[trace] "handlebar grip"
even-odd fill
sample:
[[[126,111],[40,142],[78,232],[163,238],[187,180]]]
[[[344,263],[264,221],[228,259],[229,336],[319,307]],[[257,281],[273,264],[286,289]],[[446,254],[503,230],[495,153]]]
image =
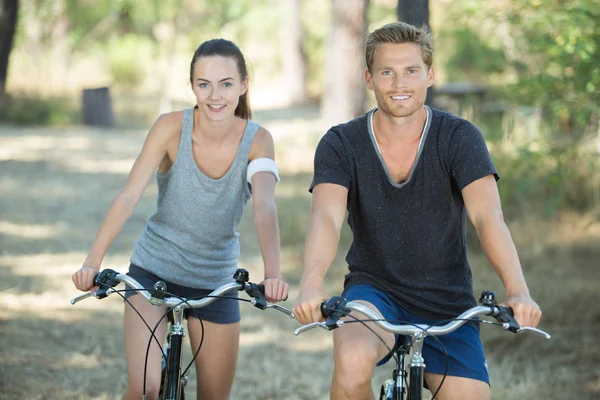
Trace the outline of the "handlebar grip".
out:
[[[348,314],[349,310],[346,309],[345,306],[348,301],[344,297],[338,296],[334,296],[325,302],[321,304],[320,309],[323,316],[328,319],[338,320]]]
[[[498,310],[494,317],[499,321],[507,324],[507,328],[510,332],[517,333],[521,327],[515,319],[514,316],[514,312],[512,308],[503,306],[496,306]]]
[[[119,274],[117,272],[111,269],[104,269],[94,277],[94,285],[99,287],[96,293],[96,297],[99,299],[102,299],[108,296],[107,291],[112,288],[118,285],[120,281],[114,278]]]
[[[115,278],[118,274],[117,272],[111,269],[105,269],[100,272],[94,277],[94,285],[102,288],[106,286],[113,287],[117,286],[120,282]]]
[[[511,317],[514,317],[514,312],[512,308],[511,307],[499,306],[498,305],[499,311],[502,314],[507,314]]]
[[[258,284],[256,285],[261,295],[265,296],[265,288],[263,284]],[[283,300],[284,301],[286,301],[288,299],[287,295]]]

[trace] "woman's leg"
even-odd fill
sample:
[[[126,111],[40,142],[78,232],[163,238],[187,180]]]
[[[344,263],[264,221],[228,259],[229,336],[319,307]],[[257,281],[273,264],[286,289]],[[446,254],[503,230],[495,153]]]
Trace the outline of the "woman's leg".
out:
[[[142,398],[144,387],[144,369],[147,347],[151,336],[150,331],[139,316],[129,304],[125,303],[124,319],[125,349],[128,372],[128,387],[123,400],[137,400]],[[153,339],[149,350],[146,372],[145,389],[146,399],[156,399],[160,390],[161,378],[161,360],[162,354],[156,340]],[[142,316],[152,329],[166,312],[166,307],[157,307],[151,304],[139,294],[128,297],[129,301]],[[156,338],[162,347],[166,336],[167,317],[165,317],[155,332]]]
[[[234,379],[238,355],[240,328],[240,323],[220,324],[204,321],[204,337],[201,349],[195,362],[197,381],[197,400],[225,400],[229,398]],[[202,338],[202,328],[200,322],[197,318],[190,317],[187,321],[193,355],[195,353]]]

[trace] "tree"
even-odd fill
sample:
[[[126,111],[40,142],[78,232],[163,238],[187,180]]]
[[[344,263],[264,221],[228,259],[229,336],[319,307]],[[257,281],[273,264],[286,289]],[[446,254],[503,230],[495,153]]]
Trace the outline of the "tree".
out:
[[[2,7],[0,10],[0,102],[6,93],[6,85],[8,70],[9,58],[13,45],[14,36],[16,29],[19,4],[17,0],[2,0]]]
[[[332,0],[330,29],[325,48],[326,58],[325,90],[322,97],[321,108],[321,115],[327,122],[338,123],[346,121],[363,113],[366,94],[364,79],[365,62],[364,57],[364,47],[369,0]]]
[[[429,27],[429,0],[398,0],[396,11],[398,20],[417,26],[425,24]]]
[[[430,29],[429,18],[429,0],[398,0],[396,11],[398,20],[414,25],[418,27],[425,25]],[[426,100],[426,104],[430,106],[434,104],[434,91],[433,86],[427,90],[428,92]]]
[[[289,104],[299,104],[305,101],[306,97],[306,83],[307,75],[306,56],[303,46],[303,30],[300,15],[300,0],[284,0],[279,3],[282,8],[281,31],[280,39],[281,51],[281,61],[282,74],[287,92],[287,100]]]
[[[481,43],[497,52],[498,66],[504,67],[504,80],[497,82],[506,99],[515,104],[539,107],[543,123],[557,142],[568,143],[570,139],[576,140],[597,135],[600,130],[600,42],[600,11],[596,0],[575,0],[567,2],[560,0],[525,0],[509,2],[489,2],[482,8],[471,1],[463,0],[453,5],[453,13],[448,18],[459,31],[470,30]],[[477,67],[476,58],[482,58],[481,54],[460,52],[462,61]],[[489,63],[481,63],[481,74],[490,74]],[[462,68],[456,64],[450,64],[449,68]],[[491,59],[489,51],[484,57]]]

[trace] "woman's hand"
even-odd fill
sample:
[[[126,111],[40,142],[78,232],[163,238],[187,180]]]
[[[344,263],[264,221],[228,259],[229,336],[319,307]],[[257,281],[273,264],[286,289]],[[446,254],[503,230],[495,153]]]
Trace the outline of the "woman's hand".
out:
[[[286,300],[288,296],[289,285],[279,278],[269,278],[260,283],[265,287],[265,296],[268,302],[277,302]]]
[[[76,288],[82,291],[90,291],[95,292],[98,290],[98,286],[94,286],[94,278],[99,272],[100,269],[84,265],[77,271],[72,275],[72,279],[74,284]]]

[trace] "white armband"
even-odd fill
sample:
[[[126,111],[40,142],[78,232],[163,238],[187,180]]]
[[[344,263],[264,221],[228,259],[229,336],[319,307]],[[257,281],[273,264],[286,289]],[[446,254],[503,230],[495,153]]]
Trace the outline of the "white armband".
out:
[[[274,160],[267,158],[258,158],[251,161],[248,166],[247,171],[247,182],[251,185],[251,179],[254,174],[258,172],[268,172],[272,173],[275,177],[277,183],[281,181],[278,173],[278,168]]]

